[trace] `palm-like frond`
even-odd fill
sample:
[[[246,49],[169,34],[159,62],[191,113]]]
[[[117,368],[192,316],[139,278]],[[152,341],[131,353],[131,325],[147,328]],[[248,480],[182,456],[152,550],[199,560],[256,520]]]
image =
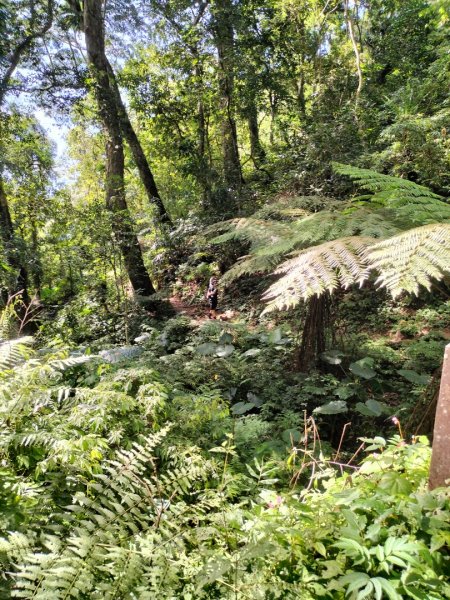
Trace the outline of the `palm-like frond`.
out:
[[[287,254],[297,251],[297,256],[284,263],[275,273],[284,273],[283,277],[269,288],[264,297],[269,303],[266,310],[292,307],[301,300],[356,283],[362,283],[372,271],[378,271],[380,284],[388,289],[395,298],[403,291],[417,293],[421,284],[429,288],[432,279],[441,279],[449,269],[450,242],[449,238],[450,206],[445,200],[425,187],[403,179],[345,165],[335,164],[335,171],[351,177],[371,193],[367,204],[327,200],[326,209],[303,216],[301,211],[310,209],[307,202],[317,202],[317,198],[292,198],[293,207],[289,207],[289,197],[284,198],[272,206],[265,207],[249,219],[236,219],[215,225],[210,231],[225,232],[212,241],[218,244],[234,239],[246,240],[250,246],[249,254],[240,258],[222,279],[225,284],[247,274],[270,272]],[[417,223],[423,226],[411,230]]]
[[[368,249],[367,256],[372,268],[380,273],[378,281],[382,286],[387,288],[394,298],[404,291],[417,294],[421,285],[429,289],[433,280],[441,280],[450,270],[450,224],[434,224],[413,229],[375,244]]]
[[[264,273],[273,270],[286,254],[298,248],[302,248],[343,237],[361,236],[380,239],[399,233],[400,229],[395,223],[395,214],[385,209],[375,212],[362,208],[347,212],[336,212],[324,211],[287,223],[270,220],[255,222],[254,218],[225,222],[230,231],[213,239],[213,243],[220,244],[235,238],[245,239],[251,243],[250,254],[243,257],[222,277],[222,283],[226,285],[245,275],[256,273]]]
[[[290,308],[298,304],[301,299],[306,300],[315,295],[319,296],[327,291],[331,292],[340,286],[345,288],[355,283],[361,283],[368,277],[368,267],[366,255],[368,247],[374,242],[373,238],[355,237],[349,237],[327,242],[303,251],[297,256],[283,263],[275,272],[284,275],[268,289],[263,298],[269,302],[264,312],[276,309]]]

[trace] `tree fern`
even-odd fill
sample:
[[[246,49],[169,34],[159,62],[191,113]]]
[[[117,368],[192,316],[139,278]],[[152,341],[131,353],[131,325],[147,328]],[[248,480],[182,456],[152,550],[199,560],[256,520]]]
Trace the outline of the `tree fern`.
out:
[[[319,296],[325,292],[332,292],[340,286],[345,288],[355,283],[362,284],[368,275],[368,265],[365,257],[368,248],[373,242],[373,238],[349,237],[331,241],[301,252],[295,257],[282,264],[274,273],[285,275],[271,286],[262,298],[269,301],[265,311],[295,307],[301,299],[306,300],[315,295]]]
[[[282,278],[270,287],[264,296],[269,302],[267,309],[292,307],[301,300],[356,283],[362,284],[372,270],[379,273],[378,283],[387,288],[394,297],[403,291],[417,293],[421,285],[429,287],[432,280],[440,280],[449,270],[448,248],[450,244],[447,222],[450,222],[450,205],[442,198],[425,187],[403,179],[345,165],[335,164],[336,171],[349,176],[370,192],[361,206],[361,199],[351,202],[330,202],[328,209],[305,216],[297,211],[306,207],[305,198],[295,202],[289,215],[288,199],[284,198],[281,206],[265,207],[256,214],[259,218],[239,219],[216,225],[217,230],[225,228],[225,233],[213,239],[213,243],[222,243],[234,239],[245,239],[250,245],[250,253],[238,260],[222,279],[225,284],[247,274],[271,272],[289,252],[297,255],[275,270],[275,274],[283,274]],[[268,216],[283,217],[283,221],[262,218]],[[410,229],[419,223],[422,227]]]
[[[335,171],[352,179],[360,186],[372,193],[365,199],[369,199],[372,206],[380,205],[393,209],[400,218],[406,221],[406,225],[423,224],[450,221],[450,204],[442,197],[434,193],[426,187],[404,179],[378,173],[370,170],[337,163],[333,163]]]
[[[332,167],[336,173],[349,176],[353,180],[361,187],[368,190],[374,194],[376,200],[378,194],[391,194],[407,196],[411,198],[416,197],[425,197],[436,200],[442,200],[442,197],[434,193],[426,187],[405,179],[379,173],[375,171],[334,162]]]

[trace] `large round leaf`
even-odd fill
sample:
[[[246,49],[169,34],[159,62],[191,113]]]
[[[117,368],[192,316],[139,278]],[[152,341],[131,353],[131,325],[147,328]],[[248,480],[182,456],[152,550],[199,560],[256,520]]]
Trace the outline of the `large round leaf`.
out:
[[[358,377],[369,380],[376,376],[378,374],[371,367],[374,362],[370,359],[361,359],[361,360],[354,362],[350,364],[349,368],[352,373]]]
[[[195,350],[198,354],[202,355],[207,356],[213,355],[216,351],[218,347],[217,344],[209,342],[208,342],[200,344]]]
[[[340,400],[332,401],[322,406],[316,408],[313,412],[317,414],[333,415],[343,413],[348,411],[347,402]]]
[[[220,345],[216,347],[215,355],[219,357],[224,358],[229,356],[234,352],[235,348],[233,345],[229,344],[225,345]]]

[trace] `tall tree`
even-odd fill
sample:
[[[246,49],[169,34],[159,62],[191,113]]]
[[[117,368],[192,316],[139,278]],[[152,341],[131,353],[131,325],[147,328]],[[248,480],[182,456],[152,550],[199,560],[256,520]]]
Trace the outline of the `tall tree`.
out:
[[[0,23],[1,40],[0,45],[1,54],[0,67],[0,143],[2,136],[2,130],[4,126],[3,109],[7,93],[10,88],[12,79],[21,61],[30,52],[37,40],[43,37],[51,28],[54,16],[54,0],[47,0],[47,2],[37,2],[33,0],[13,3],[6,1],[2,7],[3,13]],[[4,184],[3,177],[4,166],[0,155],[0,233],[4,247],[6,260],[11,268],[16,274],[16,280],[10,287],[10,292],[22,291],[23,300],[28,301],[28,276],[26,266],[21,258]]]
[[[113,216],[114,233],[124,259],[125,267],[134,290],[144,295],[152,295],[155,291],[144,264],[141,250],[137,236],[133,230],[133,226],[126,202],[124,178],[124,150],[120,116],[118,111],[116,94],[109,75],[109,66],[105,51],[104,21],[102,9],[102,0],[85,0],[83,16],[84,20],[84,30],[89,63],[94,83],[94,88],[100,116],[106,134],[106,203]]]
[[[220,115],[221,125],[224,179],[227,187],[233,190],[238,190],[243,182],[239,153],[238,140],[235,113],[235,105],[234,90],[235,78],[234,71],[235,45],[233,24],[234,8],[231,0],[215,0],[212,9],[212,22],[214,41],[217,50],[218,62],[218,81],[220,101]]]
[[[112,97],[116,105],[116,109],[122,134],[128,144],[139,172],[139,175],[150,203],[156,207],[157,219],[159,223],[171,226],[172,222],[159,193],[155,180],[148,161],[139,139],[129,117],[128,112],[122,99],[116,76],[104,51],[104,59],[106,66],[106,70],[110,88],[113,93]],[[85,29],[85,18],[83,15],[83,3],[78,0],[69,0],[69,3],[78,23],[79,27],[83,30]],[[101,2],[101,6],[106,10],[106,3]],[[84,14],[86,10],[86,2],[84,2]]]

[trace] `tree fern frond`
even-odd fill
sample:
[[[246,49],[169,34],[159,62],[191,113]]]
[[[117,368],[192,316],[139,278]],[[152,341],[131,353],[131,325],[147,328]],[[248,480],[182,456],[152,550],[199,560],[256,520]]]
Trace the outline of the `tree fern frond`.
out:
[[[434,193],[426,187],[405,179],[379,173],[368,169],[360,168],[335,162],[332,163],[334,171],[342,175],[347,175],[360,186],[372,192],[377,197],[382,198],[394,192],[403,196],[416,197],[424,197],[442,200],[441,196]],[[379,193],[384,195],[377,196]]]
[[[223,243],[235,239],[250,242],[252,249],[276,243],[291,233],[289,225],[275,221],[268,221],[252,218],[241,218],[239,219],[234,219],[223,224],[227,231],[212,240],[212,243],[217,244]],[[212,232],[211,227],[207,231]]]
[[[266,291],[262,299],[270,301],[264,312],[279,309],[290,308],[301,302],[315,295],[319,296],[325,292],[331,292],[340,286],[345,288],[355,283],[361,284],[367,277],[369,272],[365,253],[374,240],[370,238],[356,237],[350,237],[331,241],[303,251],[295,257],[282,264],[276,272],[284,275]]]
[[[404,219],[413,224],[420,224],[424,225],[433,223],[444,222],[450,222],[450,205],[446,202],[425,196],[412,196],[392,195],[386,198],[385,205],[395,211],[400,219]]]
[[[367,256],[372,268],[380,273],[378,280],[382,287],[386,287],[395,298],[403,291],[418,294],[420,285],[430,289],[432,279],[439,280],[443,278],[446,273],[450,272],[450,224],[434,224],[413,229],[378,243],[370,247],[367,252]]]
[[[373,211],[363,208],[349,212],[329,212],[325,211],[312,215],[294,223],[292,227],[296,230],[292,239],[292,247],[306,246],[336,239],[342,237],[360,236],[365,237],[383,238],[397,233],[401,230],[395,223],[395,214],[385,211]]]
[[[30,357],[31,353],[30,347],[34,341],[33,337],[29,336],[25,336],[23,337],[6,341],[0,343],[0,372],[11,369],[18,365],[22,361]]]
[[[221,284],[226,286],[245,275],[250,275],[258,273],[267,273],[276,267],[284,253],[280,253],[274,251],[274,252],[261,255],[247,255],[238,260],[223,276],[221,279]]]
[[[287,196],[280,196],[275,201],[270,203],[263,207],[253,214],[253,217],[259,219],[282,219],[303,216],[325,210],[342,210],[343,202],[333,198],[317,196],[301,196],[297,197]]]

